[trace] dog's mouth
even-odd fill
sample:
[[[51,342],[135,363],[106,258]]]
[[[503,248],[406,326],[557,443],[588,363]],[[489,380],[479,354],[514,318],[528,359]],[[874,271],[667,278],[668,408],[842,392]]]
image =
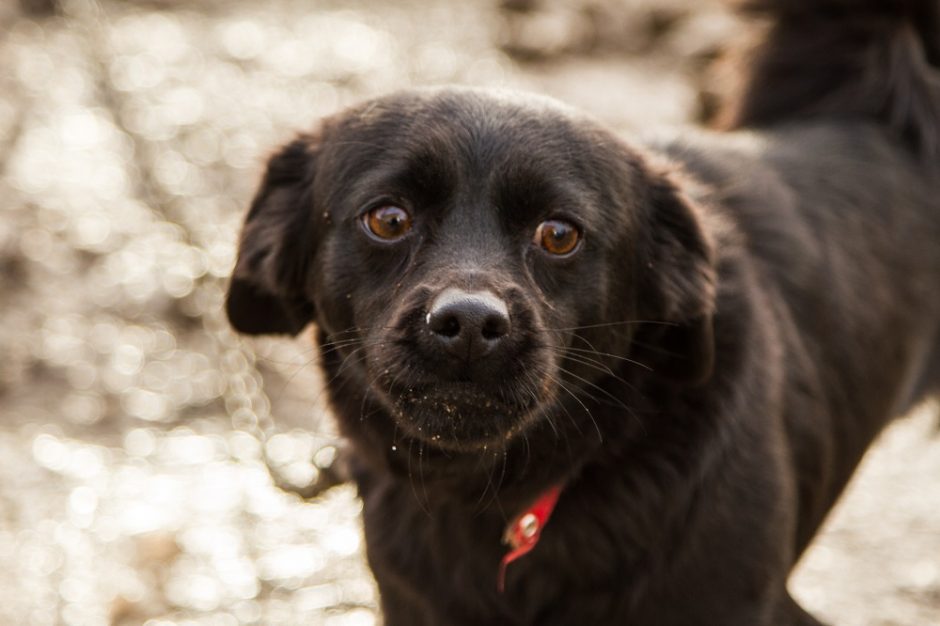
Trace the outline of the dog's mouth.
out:
[[[522,394],[511,388],[492,389],[472,382],[447,382],[379,391],[389,405],[397,426],[406,435],[439,448],[460,451],[473,451],[506,444],[535,420],[544,400],[534,393]]]
[[[399,434],[445,450],[473,451],[492,446],[505,446],[539,417],[554,399],[555,355],[540,331],[538,316],[523,296],[508,290],[487,289],[465,290],[450,287],[436,290],[418,289],[403,299],[399,309],[390,316],[392,323],[379,329],[368,339],[365,360],[371,395],[391,414]]]

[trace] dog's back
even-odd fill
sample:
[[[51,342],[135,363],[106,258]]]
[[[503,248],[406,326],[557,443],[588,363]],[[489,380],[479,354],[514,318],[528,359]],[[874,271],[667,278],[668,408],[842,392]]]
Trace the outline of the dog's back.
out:
[[[720,123],[733,133],[675,142],[666,150],[706,185],[704,201],[723,208],[745,238],[745,246],[768,297],[785,355],[784,413],[801,498],[796,555],[805,548],[869,444],[888,420],[940,390],[940,67],[940,4],[931,0],[880,2],[840,0],[754,0],[745,6],[772,19],[764,40],[748,56],[737,95],[727,104]]]
[[[937,305],[940,282],[940,29],[940,3],[936,0],[743,0],[743,9],[772,20],[759,46],[749,52],[737,94],[727,102],[719,123],[729,130],[759,129],[778,133],[779,139],[767,157],[804,204],[803,215],[813,233],[828,233],[833,240],[819,242],[829,255],[823,262],[840,263],[850,272],[881,271],[883,280],[869,274],[861,292],[843,294],[854,310],[879,305],[913,309],[920,317]],[[933,345],[914,348],[924,353],[917,366],[907,373],[894,409],[903,412],[930,392],[940,392],[940,332],[935,325]],[[891,368],[893,353],[881,350],[880,367]],[[909,148],[911,158],[895,149],[898,141]],[[814,201],[831,210],[820,212],[807,205]],[[878,285],[892,285],[892,290],[878,294]],[[846,284],[830,284],[830,290],[845,290]],[[775,259],[777,269],[793,266]],[[882,129],[865,127],[873,120]],[[769,240],[766,250],[779,249]],[[818,120],[822,128],[805,125]],[[872,225],[882,230],[878,233],[869,232]]]

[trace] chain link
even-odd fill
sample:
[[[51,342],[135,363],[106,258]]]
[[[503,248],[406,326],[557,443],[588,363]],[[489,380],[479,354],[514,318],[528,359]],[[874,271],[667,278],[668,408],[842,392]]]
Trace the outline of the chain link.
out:
[[[206,295],[204,306],[199,315],[203,329],[214,340],[225,385],[223,401],[233,429],[250,434],[258,443],[262,460],[277,487],[306,499],[313,498],[333,486],[345,481],[339,470],[340,464],[334,465],[339,447],[336,443],[326,444],[309,460],[314,476],[307,484],[299,485],[285,477],[270,456],[267,444],[278,431],[271,410],[271,402],[264,390],[264,384],[254,352],[232,331],[224,314],[224,279],[207,273],[195,283],[194,293],[201,292]],[[89,45],[89,61],[96,78],[96,96],[105,109],[112,113],[114,123],[135,144],[134,157],[137,176],[134,194],[150,211],[157,220],[178,225],[182,230],[187,243],[201,250],[207,249],[203,228],[191,222],[190,213],[179,209],[172,194],[168,193],[154,176],[154,159],[148,140],[123,124],[116,114],[126,104],[120,90],[114,88],[107,67],[107,38],[100,26],[101,7],[96,0],[71,0],[62,4],[62,11],[82,30]]]

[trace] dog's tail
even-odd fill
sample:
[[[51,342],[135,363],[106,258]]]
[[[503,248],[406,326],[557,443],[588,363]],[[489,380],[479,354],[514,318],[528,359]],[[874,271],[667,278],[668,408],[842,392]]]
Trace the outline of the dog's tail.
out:
[[[887,125],[925,159],[940,159],[940,0],[739,0],[743,13],[767,17],[770,21],[765,37],[750,54],[737,95],[719,116],[719,125],[728,128],[762,127],[795,119],[815,117],[864,117],[878,120]]]

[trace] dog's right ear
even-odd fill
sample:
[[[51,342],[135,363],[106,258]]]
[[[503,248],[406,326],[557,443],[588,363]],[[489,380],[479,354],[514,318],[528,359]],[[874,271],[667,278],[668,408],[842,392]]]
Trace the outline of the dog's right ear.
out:
[[[237,331],[249,334],[298,334],[314,317],[314,307],[307,289],[308,272],[315,242],[312,232],[314,207],[312,190],[317,158],[317,140],[309,135],[302,135],[281,149],[269,160],[264,178],[253,200],[243,226],[237,259],[226,297],[226,310],[230,322]]]

